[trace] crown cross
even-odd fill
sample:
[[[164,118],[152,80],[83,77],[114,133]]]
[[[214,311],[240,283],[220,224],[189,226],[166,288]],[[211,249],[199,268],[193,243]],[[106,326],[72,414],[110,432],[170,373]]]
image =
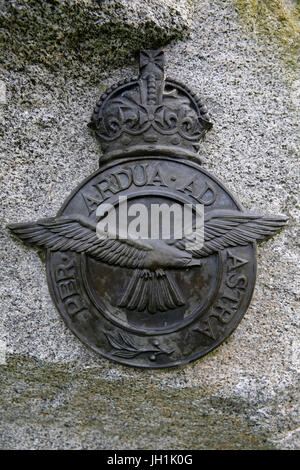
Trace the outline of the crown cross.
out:
[[[147,50],[140,53],[140,77],[125,80],[113,86],[102,95],[95,108],[92,120],[92,125],[101,143],[104,153],[103,160],[141,154],[166,154],[176,156],[179,152],[181,156],[194,157],[199,149],[199,142],[212,125],[209,120],[206,109],[194,93],[184,85],[164,76],[164,53],[160,50]]]

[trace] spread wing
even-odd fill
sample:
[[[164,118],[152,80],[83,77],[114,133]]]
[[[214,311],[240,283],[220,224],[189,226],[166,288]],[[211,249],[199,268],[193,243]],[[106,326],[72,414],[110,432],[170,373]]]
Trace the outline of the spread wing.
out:
[[[124,266],[130,268],[138,268],[143,266],[143,261],[147,253],[152,248],[132,240],[114,239],[105,237],[101,238],[96,234],[96,224],[91,223],[90,220],[82,216],[66,217],[65,216],[39,220],[36,222],[20,224],[13,224],[8,226],[19,238],[28,243],[32,244],[55,251],[59,250],[64,251],[70,250],[79,253],[83,252],[98,260],[114,265]]]
[[[176,247],[187,251],[196,257],[205,257],[226,248],[242,245],[246,245],[254,241],[260,242],[271,237],[286,225],[288,218],[284,216],[266,216],[250,213],[236,211],[220,210],[210,211],[205,217],[204,224],[204,240],[200,233],[195,235],[200,245],[192,244],[189,236],[173,243]]]

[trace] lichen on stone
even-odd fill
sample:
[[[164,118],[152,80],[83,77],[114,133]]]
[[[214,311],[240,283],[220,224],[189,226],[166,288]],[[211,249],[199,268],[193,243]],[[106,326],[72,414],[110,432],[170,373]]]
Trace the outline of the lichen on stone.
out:
[[[185,37],[188,29],[188,20],[190,5],[184,0],[174,2],[170,1],[154,0],[147,2],[140,2],[136,0],[105,0],[101,2],[93,0],[87,2],[80,0],[48,1],[42,2],[35,0],[15,0],[2,3],[0,14],[0,48],[2,49],[3,65],[15,63],[15,68],[22,70],[27,62],[41,64],[53,69],[66,67],[74,69],[76,64],[99,64],[102,68],[108,65],[119,66],[127,62],[139,49],[150,46],[154,48],[163,46],[173,40]]]
[[[300,27],[299,20],[299,3],[297,6],[296,2],[284,0],[234,0],[234,4],[237,11],[240,15],[250,31],[262,37],[266,40],[273,41],[275,46],[282,50],[281,57],[290,65],[295,69],[297,62],[297,52],[299,52]]]
[[[3,44],[1,79],[6,86],[6,103],[0,105],[0,126],[2,233],[0,252],[1,275],[0,292],[1,301],[0,340],[6,340],[7,362],[0,366],[0,448],[5,449],[266,449],[299,449],[300,443],[297,428],[299,424],[299,355],[297,331],[297,296],[299,292],[299,254],[297,231],[299,181],[297,169],[298,136],[297,81],[291,86],[286,74],[294,78],[295,72],[286,62],[290,56],[294,67],[297,60],[285,41],[295,41],[294,29],[288,20],[279,20],[276,5],[284,2],[269,1],[271,11],[250,10],[251,1],[197,0],[44,0],[0,0]],[[192,30],[188,39],[175,41],[166,48],[166,74],[190,87],[207,104],[215,126],[201,146],[204,169],[212,172],[236,194],[245,208],[267,214],[284,214],[290,217],[289,224],[283,232],[258,249],[258,276],[251,306],[236,331],[214,352],[184,367],[157,371],[138,370],[115,364],[89,351],[67,328],[52,302],[47,286],[43,252],[25,246],[4,228],[9,224],[54,216],[64,200],[77,185],[98,167],[99,146],[87,126],[99,94],[118,81],[138,72],[137,58],[131,62],[139,47],[182,39],[189,26]],[[101,17],[100,6],[108,10]]]
[[[248,415],[250,406],[242,400],[232,400],[225,397],[211,396],[212,391],[200,387],[172,388],[162,389],[159,385],[159,376],[149,384],[148,374],[142,373],[134,378],[119,376],[114,377],[106,371],[95,368],[83,369],[75,363],[63,364],[53,364],[31,358],[13,356],[7,358],[7,364],[2,367],[0,382],[1,387],[0,404],[1,419],[0,428],[0,448],[5,449],[31,449],[36,447],[36,442],[33,436],[39,433],[38,449],[129,449],[134,448],[153,449],[161,448],[163,444],[174,449],[200,449],[265,450],[274,448],[268,432],[256,432],[255,427]]]

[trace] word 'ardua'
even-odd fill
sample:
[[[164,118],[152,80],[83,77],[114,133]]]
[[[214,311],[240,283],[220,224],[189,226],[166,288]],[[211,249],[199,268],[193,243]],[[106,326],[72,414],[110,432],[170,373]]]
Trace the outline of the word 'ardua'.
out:
[[[177,183],[175,176],[166,173],[160,164],[153,165],[143,164],[139,164],[131,167],[123,168],[108,174],[93,186],[93,192],[83,192],[82,196],[87,207],[89,215],[96,211],[99,205],[105,200],[116,194],[127,190],[133,186],[137,188],[144,187],[162,187],[177,191],[187,194],[200,204],[208,206],[214,203],[216,197],[213,187],[206,183],[201,184],[196,175],[182,183]]]

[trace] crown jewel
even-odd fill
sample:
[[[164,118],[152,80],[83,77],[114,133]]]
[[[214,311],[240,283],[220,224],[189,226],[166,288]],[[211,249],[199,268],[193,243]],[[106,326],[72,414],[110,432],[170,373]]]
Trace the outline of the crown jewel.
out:
[[[182,154],[188,156],[195,156],[199,148],[199,142],[207,131],[212,127],[206,109],[195,95],[185,85],[164,76],[164,53],[159,50],[148,50],[140,53],[140,76],[124,80],[113,86],[102,95],[95,108],[92,118],[92,124],[104,152],[104,159],[116,158],[122,154],[133,155],[149,153]]]

